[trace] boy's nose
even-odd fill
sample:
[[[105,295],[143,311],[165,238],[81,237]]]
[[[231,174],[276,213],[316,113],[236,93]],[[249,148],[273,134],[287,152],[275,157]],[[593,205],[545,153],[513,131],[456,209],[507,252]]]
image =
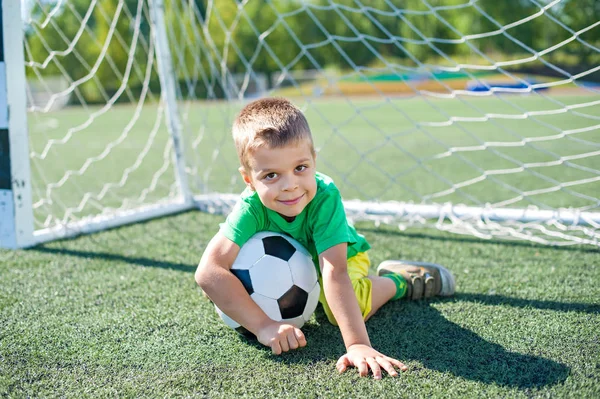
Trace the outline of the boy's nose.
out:
[[[298,186],[297,179],[294,177],[288,177],[284,179],[283,180],[283,184],[282,189],[285,191],[290,191],[295,190]]]

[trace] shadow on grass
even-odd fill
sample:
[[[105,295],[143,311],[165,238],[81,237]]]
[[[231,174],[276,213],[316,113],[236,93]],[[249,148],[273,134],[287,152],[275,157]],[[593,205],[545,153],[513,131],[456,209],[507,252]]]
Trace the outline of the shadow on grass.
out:
[[[393,313],[388,313],[388,318],[374,319],[369,328],[371,334],[384,353],[397,358],[417,361],[426,368],[451,373],[466,379],[492,384],[521,388],[533,388],[556,384],[564,381],[569,374],[569,368],[563,364],[538,356],[507,351],[502,346],[486,340],[471,331],[445,319],[438,310],[424,303],[393,304],[397,311]],[[537,349],[530,337],[522,337],[525,341],[530,342],[533,350]],[[382,334],[377,331],[396,331],[396,334]]]
[[[187,272],[194,273],[197,265],[191,265],[180,263],[161,261],[151,258],[135,256],[128,256],[116,253],[102,252],[74,250],[63,248],[54,248],[41,245],[26,250],[29,251],[35,251],[43,253],[81,257],[87,259],[99,259],[105,261],[121,262],[146,267],[153,267]]]
[[[538,356],[510,351],[500,345],[486,340],[469,330],[449,321],[427,302],[396,302],[381,309],[380,313],[366,323],[372,343],[380,352],[405,362],[416,361],[427,369],[450,373],[459,377],[488,384],[494,384],[522,389],[539,388],[564,382],[571,371],[566,365]],[[344,346],[337,344],[342,340],[338,328],[329,325],[323,313],[318,311],[317,320],[320,325],[305,331],[310,344],[297,353],[292,352],[276,359],[285,363],[313,362],[323,360],[337,361],[333,356],[341,356],[344,352]],[[460,294],[445,301],[486,303],[492,305],[503,304],[519,307],[529,307],[562,311],[574,311],[596,313],[600,311],[599,306],[591,305],[525,300],[493,295]],[[532,351],[538,348],[531,337],[523,336],[523,341],[530,342]]]

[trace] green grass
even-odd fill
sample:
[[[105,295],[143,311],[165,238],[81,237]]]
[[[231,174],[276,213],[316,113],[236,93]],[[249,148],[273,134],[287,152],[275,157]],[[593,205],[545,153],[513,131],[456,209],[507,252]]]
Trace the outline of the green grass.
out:
[[[338,376],[334,364],[345,351],[337,328],[328,324],[320,308],[304,329],[309,346],[281,356],[272,356],[267,349],[225,327],[194,283],[193,272],[205,246],[224,217],[192,212],[187,213],[20,251],[0,251],[0,396],[15,397],[305,397],[427,397],[561,397],[596,398],[600,396],[600,275],[598,250],[587,247],[554,248],[524,243],[489,242],[427,230],[401,231],[359,223],[358,228],[374,246],[371,255],[374,265],[386,258],[419,259],[443,263],[456,274],[458,289],[454,298],[411,303],[399,302],[388,304],[366,324],[374,347],[406,363],[410,369],[397,378],[359,378],[355,369]]]

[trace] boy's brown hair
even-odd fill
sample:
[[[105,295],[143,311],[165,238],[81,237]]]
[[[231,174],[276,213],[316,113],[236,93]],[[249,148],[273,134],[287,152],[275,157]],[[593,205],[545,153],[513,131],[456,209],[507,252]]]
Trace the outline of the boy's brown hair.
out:
[[[315,154],[311,132],[307,121],[302,112],[288,100],[283,98],[266,98],[251,102],[244,107],[236,118],[233,124],[232,133],[241,165],[245,168],[249,168],[248,156],[253,150],[263,145],[269,148],[279,148],[291,144],[295,144],[303,140],[309,140],[313,157]]]

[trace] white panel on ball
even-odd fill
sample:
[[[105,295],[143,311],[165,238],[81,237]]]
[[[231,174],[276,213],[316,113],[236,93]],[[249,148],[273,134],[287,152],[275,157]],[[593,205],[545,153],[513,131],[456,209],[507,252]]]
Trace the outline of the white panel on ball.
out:
[[[232,267],[232,268],[237,269],[248,269],[253,266],[253,264],[264,256],[264,248],[261,242],[253,237],[244,245],[241,248]]]
[[[240,324],[235,321],[228,316],[224,313],[215,305],[215,309],[217,313],[218,313],[220,317],[226,325],[234,329],[240,327]]]
[[[268,317],[275,321],[281,321],[282,319],[281,313],[279,307],[277,300],[264,296],[255,292],[250,296],[254,301],[265,313]]]
[[[309,293],[309,294],[305,309],[302,316],[306,322],[308,321],[314,312],[318,304],[320,295],[320,286],[318,282],[317,282]]]
[[[253,285],[254,291],[270,298],[277,299],[283,295],[293,284],[290,269],[287,262],[277,258],[267,255],[260,259],[250,270],[250,275]]]
[[[293,283],[307,292],[310,292],[317,280],[317,273],[311,257],[297,251],[289,260],[288,263],[291,271]]]

